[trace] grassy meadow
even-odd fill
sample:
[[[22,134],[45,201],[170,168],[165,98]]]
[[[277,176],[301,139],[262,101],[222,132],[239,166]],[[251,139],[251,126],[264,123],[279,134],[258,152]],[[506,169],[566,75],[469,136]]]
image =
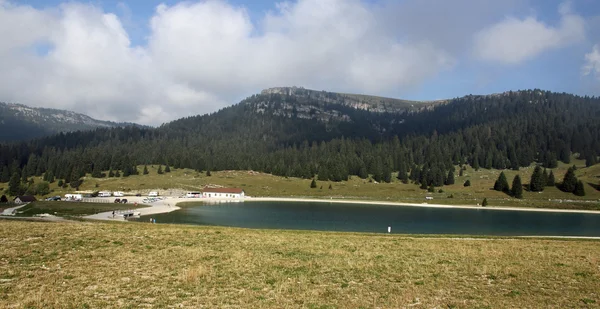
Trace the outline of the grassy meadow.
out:
[[[0,307],[7,308],[251,308],[598,308],[600,301],[600,242],[575,240],[480,238],[448,238],[410,237],[398,235],[269,230],[134,223],[105,223],[71,222],[52,223],[0,220],[0,239],[3,249],[0,253]]]
[[[503,193],[492,190],[493,185],[501,171],[481,169],[476,171],[468,167],[463,176],[458,176],[458,167],[454,185],[442,187],[443,192],[428,193],[413,184],[403,184],[395,179],[392,184],[368,182],[353,175],[349,181],[336,183],[318,181],[316,190],[310,188],[310,180],[275,176],[251,171],[216,171],[209,177],[202,173],[187,169],[178,169],[160,176],[157,172],[158,166],[148,166],[149,175],[141,175],[143,167],[139,165],[140,175],[118,178],[97,178],[85,177],[81,190],[93,191],[108,190],[113,191],[117,190],[132,194],[158,190],[162,195],[181,194],[187,191],[199,191],[205,186],[210,185],[243,188],[249,196],[339,198],[348,199],[422,203],[426,201],[424,196],[432,196],[435,200],[427,202],[441,204],[470,205],[481,204],[484,197],[488,199],[489,207],[498,206],[533,207],[600,210],[600,192],[597,187],[600,182],[600,164],[587,168],[582,160],[573,159],[570,165],[560,163],[559,167],[553,170],[557,182],[561,181],[568,168],[574,164],[578,167],[576,174],[585,184],[586,196],[580,197],[560,191],[557,187],[547,187],[541,194],[525,191],[523,200],[515,199]],[[521,175],[524,184],[528,184],[534,166],[516,171],[504,170],[510,185],[516,173]],[[51,185],[52,195],[73,192],[72,188],[59,188],[56,182]],[[472,183],[470,187],[462,186],[467,179]]]
[[[22,208],[18,209],[18,216],[32,216],[45,213],[60,216],[81,216],[116,210],[125,210],[134,209],[140,207],[133,204],[105,203],[72,202],[59,201],[38,201],[28,204]]]

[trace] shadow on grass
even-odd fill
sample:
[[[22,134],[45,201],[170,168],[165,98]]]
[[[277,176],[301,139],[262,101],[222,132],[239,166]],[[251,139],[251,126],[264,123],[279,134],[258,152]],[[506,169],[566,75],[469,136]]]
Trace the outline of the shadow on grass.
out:
[[[593,188],[598,191],[600,191],[600,184],[595,184],[588,182],[586,183],[591,186]]]

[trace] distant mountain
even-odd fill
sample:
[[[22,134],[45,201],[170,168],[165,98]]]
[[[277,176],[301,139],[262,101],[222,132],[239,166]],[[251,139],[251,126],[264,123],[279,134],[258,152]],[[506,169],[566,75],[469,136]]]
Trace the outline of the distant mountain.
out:
[[[119,123],[94,119],[86,115],[64,110],[44,108],[35,108],[20,104],[4,103],[0,102],[0,142],[5,141],[14,141],[25,140],[55,134],[61,132],[68,132],[90,130],[97,128],[107,128],[128,126],[137,124],[125,123]]]

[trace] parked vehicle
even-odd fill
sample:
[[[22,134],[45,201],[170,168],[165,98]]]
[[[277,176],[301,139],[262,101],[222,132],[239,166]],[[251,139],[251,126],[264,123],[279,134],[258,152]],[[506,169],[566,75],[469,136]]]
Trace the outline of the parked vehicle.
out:
[[[127,199],[121,199],[121,203],[125,204],[129,202],[128,201]]]
[[[143,196],[139,193],[138,193],[134,196],[139,197]]]
[[[121,203],[121,199],[118,198],[114,200],[114,203]]]
[[[98,197],[111,197],[111,192],[103,191],[102,191],[98,193]]]
[[[113,196],[118,197],[122,197],[124,196],[124,192],[120,191],[115,191],[114,193],[113,191]]]
[[[158,192],[154,191],[153,192],[149,192],[148,196],[151,197],[157,197],[159,195]]]

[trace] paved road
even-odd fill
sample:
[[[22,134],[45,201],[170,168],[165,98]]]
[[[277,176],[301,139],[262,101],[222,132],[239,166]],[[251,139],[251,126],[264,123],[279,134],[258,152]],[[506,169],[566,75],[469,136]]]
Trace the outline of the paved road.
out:
[[[14,216],[17,210],[27,205],[28,204],[25,204],[14,207],[5,209],[0,215],[5,216]]]
[[[163,200],[161,200],[151,203],[146,204],[142,204],[142,200],[146,197],[124,197],[128,199],[129,203],[138,203],[139,205],[148,206],[148,207],[133,209],[136,212],[140,212],[140,216],[150,215],[160,213],[165,213],[174,211],[180,209],[179,207],[175,206],[177,203],[187,199],[183,198],[167,197]],[[89,219],[101,220],[120,221],[124,221],[124,217],[117,214],[124,212],[120,211],[113,217],[112,211],[109,211],[83,217]],[[105,198],[109,200],[114,200],[114,197],[110,198]]]

